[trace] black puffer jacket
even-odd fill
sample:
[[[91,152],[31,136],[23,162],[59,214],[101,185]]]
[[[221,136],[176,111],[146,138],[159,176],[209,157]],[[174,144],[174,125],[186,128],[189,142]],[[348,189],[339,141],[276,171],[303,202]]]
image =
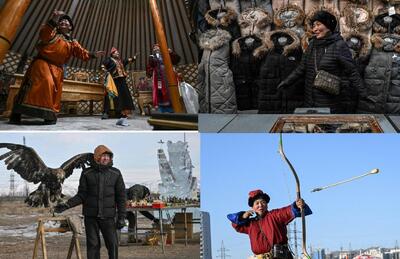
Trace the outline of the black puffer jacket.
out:
[[[83,215],[91,217],[97,217],[104,218],[115,217],[117,207],[118,211],[118,218],[125,218],[126,213],[125,204],[126,200],[125,185],[121,174],[119,170],[111,166],[106,166],[95,164],[95,165],[83,171],[80,178],[78,193],[66,203],[71,207],[73,207],[83,203]]]
[[[260,63],[263,53],[262,49],[264,49],[261,39],[254,35],[250,36],[242,37],[234,41],[232,45],[233,53],[231,60],[231,71],[232,69],[236,93],[236,97],[238,110],[252,110],[258,109],[257,101],[258,97],[258,87],[255,81],[258,76]]]
[[[264,38],[264,44],[269,51],[263,60],[260,66],[260,73],[257,82],[259,90],[258,106],[259,113],[292,113],[296,107],[301,107],[303,103],[304,89],[304,81],[300,79],[292,86],[282,91],[278,91],[277,88],[280,82],[287,78],[290,73],[296,69],[300,62],[302,54],[299,37],[292,31],[288,29],[284,30],[277,30],[266,34]],[[279,39],[283,40],[286,39],[286,43],[284,47],[279,43]]]
[[[365,70],[365,87],[360,92],[360,100],[358,108],[358,112],[363,113],[394,114],[400,114],[400,36],[393,34],[379,34],[377,33],[372,36],[371,41],[374,47],[371,53],[368,65]]]
[[[305,107],[327,107],[331,108],[331,113],[350,113],[354,112],[354,105],[351,101],[362,84],[361,78],[353,61],[348,47],[338,32],[334,32],[321,39],[313,38],[310,43],[303,56],[301,63],[297,68],[285,81],[286,84],[291,85],[295,84],[299,80],[305,77]],[[323,70],[332,74],[340,77],[341,81],[340,85],[341,91],[338,96],[332,95],[313,87],[316,71],[315,62],[319,70]]]

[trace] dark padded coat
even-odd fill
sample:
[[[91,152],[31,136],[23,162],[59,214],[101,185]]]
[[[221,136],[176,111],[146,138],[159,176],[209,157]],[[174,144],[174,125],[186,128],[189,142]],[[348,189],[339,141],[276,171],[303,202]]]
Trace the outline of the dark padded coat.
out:
[[[118,218],[125,218],[126,214],[125,204],[126,200],[125,185],[121,174],[119,170],[111,166],[105,166],[97,164],[84,170],[81,174],[78,193],[66,203],[71,207],[83,204],[83,215],[91,217],[108,218],[115,217],[117,207],[118,211]]]
[[[305,79],[305,107],[326,107],[331,108],[331,113],[350,113],[354,112],[354,105],[351,101],[357,93],[362,84],[361,78],[353,61],[348,47],[338,32],[334,32],[321,39],[313,38],[310,43],[303,56],[301,63],[297,68],[285,81],[288,85],[293,85],[299,80]],[[340,77],[341,81],[340,85],[341,90],[339,95],[332,95],[320,90],[316,89],[313,85],[316,73],[315,62],[319,70],[323,70],[332,74]]]
[[[304,87],[304,80],[297,80],[295,84],[281,92],[277,90],[278,84],[294,71],[301,61],[302,52],[299,39],[295,32],[288,29],[285,30],[278,30],[265,34],[264,41],[264,45],[267,46],[268,52],[260,65],[260,71],[258,79],[256,80],[259,92],[258,99],[258,106],[259,113],[292,113],[294,109],[303,105]],[[287,38],[287,43],[283,48],[278,42],[279,38]]]
[[[372,35],[371,41],[374,47],[371,53],[368,65],[365,70],[364,77],[364,83],[365,87],[360,90],[360,100],[358,108],[358,112],[363,113],[394,114],[400,114],[400,36],[393,34],[377,34]]]

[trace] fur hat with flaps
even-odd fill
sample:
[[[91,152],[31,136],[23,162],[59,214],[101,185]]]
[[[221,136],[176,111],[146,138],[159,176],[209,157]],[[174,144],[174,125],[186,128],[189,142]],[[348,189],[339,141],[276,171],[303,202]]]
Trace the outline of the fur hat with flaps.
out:
[[[233,9],[227,8],[220,8],[216,9],[211,9],[205,14],[205,18],[208,24],[209,24],[214,27],[223,26],[223,27],[227,27],[231,24],[237,19],[237,15],[235,11]]]
[[[400,53],[400,36],[396,34],[388,34],[374,33],[371,37],[371,41],[372,45],[375,49],[387,52],[393,52]]]
[[[284,29],[282,30],[276,30],[269,32],[264,35],[263,42],[267,49],[267,51],[272,51],[270,50],[281,48],[282,50],[282,54],[286,56],[290,54],[292,52],[300,48],[301,46],[300,40],[296,33],[293,31],[289,29]]]
[[[395,14],[390,16],[389,14],[389,10],[386,8],[380,8],[382,9],[378,9],[373,25],[373,32],[376,33],[393,33],[400,34],[400,9],[398,8],[395,9],[396,13]]]
[[[235,57],[239,57],[242,53],[243,50],[251,51],[254,58],[259,59],[261,59],[267,53],[267,49],[260,38],[255,35],[250,35],[248,36],[242,37],[235,40],[232,44],[232,53]]]
[[[269,203],[270,199],[269,195],[265,193],[261,190],[259,190],[249,191],[248,204],[251,208],[252,207],[254,203],[257,199],[262,199],[266,201],[266,203]]]
[[[366,5],[352,4],[348,4],[342,11],[342,17],[340,20],[342,25],[341,30],[343,32],[348,32],[352,31],[363,32],[369,31],[371,27],[374,20],[373,15]]]
[[[102,154],[106,153],[110,154],[111,158],[113,158],[113,154],[111,150],[107,147],[104,145],[100,145],[96,147],[94,151],[94,158],[95,162],[99,163],[100,159],[102,155]]]
[[[231,36],[229,32],[225,30],[220,30],[212,29],[207,31],[200,36],[199,43],[200,48],[204,49],[205,50],[215,50],[220,48],[226,44],[230,44],[229,43],[232,37]]]
[[[60,16],[58,20],[58,22],[62,21],[63,20],[68,20],[68,23],[69,21],[71,27],[71,31],[75,30],[74,29],[74,25],[72,19],[69,15],[65,14],[61,16]]]
[[[297,5],[293,4],[289,4],[283,6],[276,11],[275,10],[274,19],[274,23],[277,27],[282,29],[287,28],[292,28],[296,26],[301,26],[304,24],[305,14],[301,7]]]
[[[368,56],[371,50],[371,45],[370,40],[367,34],[365,34],[353,31],[354,32],[344,33],[343,32],[342,36],[344,40],[349,47],[353,55],[353,59],[356,58],[360,58]]]
[[[307,14],[305,21],[305,23],[307,27],[307,31],[312,31],[312,27],[315,21],[318,21],[325,25],[331,32],[333,32],[337,29],[340,16],[338,12],[334,9],[329,7],[317,7],[313,9]]]
[[[272,22],[272,19],[269,13],[263,9],[259,8],[250,8],[240,14],[238,21],[240,28],[241,36],[244,37],[251,35],[256,35],[260,37],[264,32],[270,31]]]

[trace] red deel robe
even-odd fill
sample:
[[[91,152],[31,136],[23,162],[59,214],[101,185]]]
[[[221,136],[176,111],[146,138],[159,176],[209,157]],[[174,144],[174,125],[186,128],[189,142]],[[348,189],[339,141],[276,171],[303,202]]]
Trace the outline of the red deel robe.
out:
[[[262,219],[258,220],[250,220],[247,224],[240,225],[233,223],[232,224],[236,231],[242,233],[248,234],[250,239],[251,247],[254,254],[261,254],[269,252],[272,248],[272,244],[287,244],[288,241],[287,236],[287,224],[291,222],[295,217],[293,213],[290,205],[279,209],[275,209],[268,212]],[[260,224],[268,240],[266,240],[259,227],[258,221],[260,221]]]

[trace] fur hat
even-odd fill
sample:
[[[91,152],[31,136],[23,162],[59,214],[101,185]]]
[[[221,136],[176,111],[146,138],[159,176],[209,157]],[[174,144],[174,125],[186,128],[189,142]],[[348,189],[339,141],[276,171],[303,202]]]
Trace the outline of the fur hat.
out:
[[[110,51],[110,55],[111,55],[116,52],[119,52],[117,48],[113,47],[112,47]]]
[[[307,31],[311,32],[312,30],[313,22],[316,21],[312,19],[316,17],[316,16],[320,11],[324,11],[324,13],[328,13],[331,14],[327,16],[333,15],[335,17],[337,24],[340,18],[340,14],[336,9],[329,7],[321,6],[323,7],[316,7],[312,9],[307,13],[305,21],[306,31]]]
[[[331,32],[334,32],[336,29],[338,22],[335,16],[329,12],[324,10],[319,10],[321,11],[316,12],[312,18],[311,16],[310,23],[311,27],[313,25],[315,21],[318,21],[325,25]]]
[[[63,20],[68,20],[69,24],[70,22],[71,27],[71,31],[73,31],[74,27],[74,25],[72,19],[69,15],[65,14],[61,16],[60,16],[58,20],[58,22],[59,22]]]
[[[265,203],[269,203],[270,199],[269,195],[265,193],[261,190],[257,189],[259,190],[250,191],[249,193],[248,204],[251,208],[253,205],[255,200],[256,201],[258,199],[263,199],[267,202]]]

